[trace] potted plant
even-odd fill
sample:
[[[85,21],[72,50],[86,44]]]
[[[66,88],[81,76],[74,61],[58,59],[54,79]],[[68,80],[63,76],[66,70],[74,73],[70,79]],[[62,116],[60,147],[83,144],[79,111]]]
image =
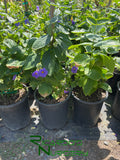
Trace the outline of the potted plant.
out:
[[[95,126],[98,120],[102,105],[108,96],[108,92],[112,92],[111,87],[106,83],[107,79],[112,78],[115,67],[115,61],[113,57],[109,55],[107,50],[113,43],[113,48],[117,45],[119,45],[117,40],[106,40],[107,38],[109,39],[106,32],[101,29],[103,28],[97,29],[97,25],[102,22],[102,27],[104,28],[109,20],[105,18],[99,19],[94,18],[94,16],[89,16],[86,20],[86,25],[88,25],[87,31],[82,28],[80,29],[85,31],[84,32],[80,32],[76,27],[75,31],[71,31],[75,34],[79,35],[79,37],[77,35],[76,38],[77,39],[79,38],[79,43],[71,46],[69,48],[69,53],[67,54],[69,67],[70,65],[71,67],[71,74],[70,76],[72,77],[70,81],[71,86],[73,89],[72,94],[74,101],[74,121],[78,124],[82,126],[86,126],[90,127]],[[103,36],[103,32],[105,32],[105,36]]]
[[[21,24],[19,23],[16,24],[15,19],[6,14],[1,24],[0,31],[1,40],[0,45],[0,72],[3,74],[0,74],[0,112],[2,119],[6,126],[12,130],[17,130],[23,128],[29,124],[30,122],[30,110],[28,102],[28,90],[26,86],[25,87],[26,82],[23,75],[24,73],[22,68],[25,60],[27,56],[28,55],[24,54],[25,50],[25,45],[24,40],[26,40],[23,35],[20,34],[18,30],[15,29]],[[26,53],[28,53],[27,50]]]
[[[47,68],[37,68],[37,70],[32,73],[31,76],[32,76],[34,80],[30,82],[30,84],[33,89],[37,88],[34,95],[35,95],[35,98],[40,111],[41,119],[41,121],[46,128],[51,129],[55,129],[62,128],[65,124],[67,121],[68,108],[68,104],[70,96],[70,92],[71,93],[66,83],[66,75],[62,67],[58,66],[61,68],[59,69],[56,68],[56,73],[55,71],[52,75],[48,74],[51,73],[45,69]]]
[[[0,72],[3,74],[0,74],[0,113],[5,126],[12,130],[17,130],[26,127],[30,122],[30,110],[28,102],[28,90],[26,86],[22,83],[22,72],[19,66],[15,67],[13,62],[13,65],[9,65],[7,62],[7,58],[4,56],[3,55],[0,61]]]
[[[71,76],[75,76],[72,78],[70,82],[73,89],[72,94],[74,101],[74,121],[79,124],[83,126],[93,126],[97,123],[102,106],[103,103],[108,96],[108,92],[105,91],[107,91],[111,92],[111,88],[106,82],[107,79],[112,75],[114,68],[109,68],[106,63],[105,61],[110,60],[108,61],[115,62],[111,59],[113,58],[107,57],[106,55],[98,54],[100,55],[80,53],[72,55],[71,64],[72,68],[71,69]]]
[[[46,28],[45,29],[45,33],[41,36],[32,42],[31,54],[27,57],[23,66],[24,74],[24,78],[29,83],[33,90],[37,89],[35,93],[35,98],[39,107],[40,110],[41,120],[45,127],[51,129],[56,129],[60,128],[64,126],[67,120],[67,114],[68,102],[70,97],[69,86],[66,82],[67,81],[66,68],[65,69],[67,59],[66,55],[68,47],[71,45],[71,41],[69,39],[69,32],[67,28],[65,28],[62,22],[62,18],[60,15],[61,11],[57,9],[55,12],[54,16],[50,20],[45,23]],[[53,14],[52,11],[51,14]]]

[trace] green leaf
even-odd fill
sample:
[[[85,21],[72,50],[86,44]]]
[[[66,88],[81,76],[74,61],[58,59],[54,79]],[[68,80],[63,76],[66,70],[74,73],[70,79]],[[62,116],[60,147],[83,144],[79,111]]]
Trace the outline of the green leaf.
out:
[[[108,18],[101,18],[97,20],[97,23],[100,24],[104,24],[110,21],[109,20]]]
[[[86,30],[84,29],[76,29],[70,32],[73,32],[71,33],[79,34],[86,33]]]
[[[13,46],[17,46],[17,43],[11,39],[6,39],[3,41],[3,45],[4,43],[8,48],[12,48]]]
[[[35,90],[38,86],[38,81],[34,80],[32,80],[31,82],[30,80],[30,86],[33,87],[31,88]]]
[[[112,93],[112,88],[110,87],[111,86],[106,83],[101,83],[100,86],[100,88],[104,89],[104,90],[109,92]]]
[[[44,82],[40,84],[38,90],[38,92],[42,95],[47,95],[47,96],[51,94],[52,92],[52,87],[48,84]]]
[[[49,21],[47,22],[51,24],[57,22],[59,20],[59,16],[55,16]]]
[[[12,23],[14,23],[16,20],[8,15],[7,14],[7,19]]]
[[[49,50],[46,52],[44,54],[42,58],[42,64],[45,69],[46,67],[47,72],[48,70],[48,74],[50,77],[53,73],[55,69],[55,59],[56,61],[55,57],[54,53],[53,55],[54,51],[53,52],[52,54],[52,50],[53,49]]]
[[[85,95],[85,96],[90,95],[95,91],[96,88],[97,90],[97,85],[98,85],[97,81],[95,81],[91,79],[88,78],[86,81],[86,82],[83,87],[83,91]]]
[[[58,30],[58,32],[61,32],[65,34],[69,34],[69,32],[65,29],[67,28],[65,28],[61,25],[57,24],[56,27]]]
[[[87,22],[90,24],[96,24],[97,22],[95,18],[91,17],[87,17]]]
[[[110,57],[105,55],[101,55],[101,56],[103,59],[103,63],[106,68],[110,70],[108,71],[112,73],[114,72],[115,65],[115,62],[112,57]]]
[[[23,35],[27,38],[31,38],[33,34],[29,32],[22,32]]]
[[[75,44],[77,45],[72,45],[67,49],[71,50],[69,49],[74,49],[78,48],[81,44]]]
[[[8,67],[14,67],[18,68],[23,66],[24,65],[24,61],[12,60],[12,59],[8,61],[6,65]]]
[[[103,25],[91,25],[92,32],[96,33],[101,32],[103,33],[104,31],[105,33],[106,27]]]
[[[87,33],[89,34],[86,34],[86,36],[90,41],[95,42],[101,41],[103,38],[96,34],[91,33]]]
[[[13,46],[10,51],[10,54],[14,54],[17,53],[21,54],[22,52],[22,47],[20,46]]]
[[[40,56],[39,56],[36,54],[31,54],[30,56],[29,54],[25,61],[24,68],[24,70],[28,70],[36,67],[37,63],[41,62],[40,61]]]
[[[27,44],[28,47],[31,48],[33,44],[37,39],[36,37],[32,37],[31,40],[30,38]]]
[[[86,50],[86,52],[92,52],[92,47],[90,46],[84,46]]]
[[[100,68],[99,67],[95,67],[91,69],[87,75],[90,79],[97,81],[101,79],[102,77],[102,72]]]
[[[33,43],[32,48],[35,50],[42,48],[49,44],[52,40],[52,37],[49,35],[45,35],[39,38]]]
[[[65,55],[66,51],[65,53],[59,45],[58,44],[56,48],[54,48],[54,53],[57,57],[59,61],[64,61],[66,57],[66,53]]]
[[[120,42],[116,40],[103,40],[105,41],[101,41],[93,45],[96,47],[120,47]]]
[[[75,57],[74,61],[78,63],[79,64],[84,65],[82,66],[86,66],[86,64],[90,61],[90,57],[88,55],[84,54],[79,54]]]
[[[64,51],[65,51],[69,48],[68,47],[72,45],[72,43],[69,39],[67,35],[60,33],[62,34],[58,34],[60,35],[56,38],[56,40],[59,45],[63,50]]]

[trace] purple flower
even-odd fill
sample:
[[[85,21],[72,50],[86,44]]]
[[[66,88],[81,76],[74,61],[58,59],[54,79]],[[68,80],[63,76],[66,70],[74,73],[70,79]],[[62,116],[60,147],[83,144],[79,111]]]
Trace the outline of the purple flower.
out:
[[[39,6],[36,6],[36,10],[39,11],[40,10]]]
[[[71,23],[72,21],[72,25],[75,25],[75,23],[72,19]]]
[[[2,16],[2,19],[4,19],[4,16]]]
[[[62,22],[58,20],[57,22],[60,23]]]
[[[42,77],[47,77],[45,76],[49,73],[48,72],[45,68],[41,69],[39,71],[39,76]]]
[[[71,70],[72,73],[77,73],[78,67],[74,66],[73,66]]]
[[[40,75],[39,76],[39,71],[34,71],[32,74],[32,76],[36,78],[37,79]]]
[[[14,24],[16,25],[15,26],[17,27],[21,24],[19,22]]]
[[[1,14],[0,17],[1,18],[2,18]]]
[[[18,75],[14,75],[12,79],[13,80],[15,80],[17,76]]]
[[[67,94],[70,92],[66,90],[65,91],[64,89],[64,93]]]
[[[29,23],[29,20],[27,18],[25,21],[25,24]]]

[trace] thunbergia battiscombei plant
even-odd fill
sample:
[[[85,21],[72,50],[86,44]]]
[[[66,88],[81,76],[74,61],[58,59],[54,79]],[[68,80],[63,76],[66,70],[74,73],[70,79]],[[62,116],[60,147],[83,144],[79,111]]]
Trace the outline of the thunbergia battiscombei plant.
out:
[[[62,18],[60,15],[60,10],[56,9],[54,16],[51,20],[46,22],[46,31],[48,32],[36,39],[32,42],[32,52],[35,53],[31,55],[31,58],[27,58],[27,62],[31,64],[30,59],[35,56],[34,64],[36,64],[34,66],[29,68],[30,69],[26,69],[26,66],[23,67],[26,73],[26,76],[24,75],[25,78],[32,88],[35,89],[37,88],[40,95],[44,97],[51,95],[56,99],[57,97],[62,95],[67,91],[68,91],[69,86],[66,82],[67,76],[65,67],[63,67],[67,60],[66,54],[67,52],[68,47],[72,44],[70,40],[69,39],[69,29],[65,28],[62,24]],[[61,23],[58,22],[61,21]]]

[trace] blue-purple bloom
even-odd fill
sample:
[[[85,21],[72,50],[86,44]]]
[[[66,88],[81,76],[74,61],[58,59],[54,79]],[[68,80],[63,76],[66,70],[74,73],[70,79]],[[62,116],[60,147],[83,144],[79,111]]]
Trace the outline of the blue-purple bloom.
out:
[[[3,19],[5,19],[3,18],[5,17],[0,15],[0,18]]]
[[[48,73],[48,71],[44,68],[42,69],[40,69],[39,72],[39,76],[42,77],[46,77]]]
[[[75,25],[75,23],[72,19],[71,23],[72,21],[72,25]]]
[[[62,22],[58,20],[57,22],[60,23]]]
[[[40,75],[39,76],[39,71],[34,71],[32,74],[32,76],[36,78],[37,79]]]
[[[17,27],[21,24],[19,22],[14,24],[16,25],[15,26]]]
[[[64,93],[67,94],[70,92],[66,90],[65,91],[64,89]]]
[[[12,79],[13,80],[15,80],[17,76],[18,75],[14,75]]]
[[[39,6],[36,6],[36,10],[39,11],[40,10]]]
[[[29,23],[29,20],[27,18],[25,21],[25,24]]]
[[[77,73],[78,67],[74,66],[73,66],[71,70],[72,73]]]

